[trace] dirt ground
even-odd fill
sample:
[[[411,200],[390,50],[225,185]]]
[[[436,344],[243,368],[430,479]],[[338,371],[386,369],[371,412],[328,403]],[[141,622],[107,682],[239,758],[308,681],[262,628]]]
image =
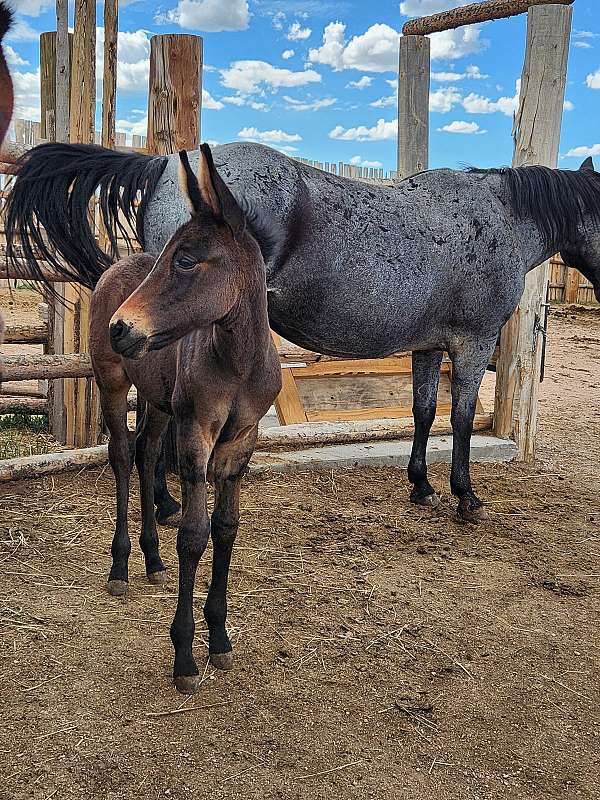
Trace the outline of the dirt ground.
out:
[[[226,675],[206,668],[200,694],[188,699],[176,694],[170,683],[172,655],[168,631],[175,607],[176,565],[174,530],[162,530],[162,551],[172,573],[168,588],[147,585],[138,548],[133,545],[131,590],[124,601],[107,596],[105,585],[114,514],[112,479],[106,470],[9,485],[0,491],[0,610],[1,659],[0,800],[167,798],[360,798],[364,800],[484,800],[500,798],[600,798],[600,508],[598,499],[600,420],[600,317],[552,316],[546,381],[542,386],[539,461],[533,465],[475,465],[474,480],[491,513],[490,522],[479,528],[457,522],[445,467],[432,468],[433,483],[443,491],[444,503],[437,513],[409,505],[405,471],[375,469],[248,479],[243,494],[243,518],[231,576],[229,621],[237,659],[235,669]],[[208,552],[197,580],[197,658],[205,663],[202,609],[208,575]],[[135,492],[130,525],[134,542],[139,519]]]

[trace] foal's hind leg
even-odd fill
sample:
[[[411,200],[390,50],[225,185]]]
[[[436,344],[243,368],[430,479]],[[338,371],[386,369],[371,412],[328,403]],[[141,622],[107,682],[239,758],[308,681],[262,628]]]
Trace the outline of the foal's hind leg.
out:
[[[413,383],[413,412],[415,429],[411,455],[408,467],[408,477],[410,482],[414,484],[410,497],[413,503],[434,507],[439,504],[439,497],[429,483],[427,473],[426,451],[429,434],[435,417],[442,356],[442,351],[427,351],[425,352],[413,352],[412,357]]]
[[[453,445],[451,475],[450,479],[452,493],[459,498],[458,513],[466,521],[480,523],[488,517],[482,502],[473,491],[470,476],[470,444],[478,392],[486,369],[495,348],[497,339],[496,335],[488,339],[462,342],[459,349],[449,351],[453,363],[452,386],[452,407],[451,420],[453,432]]]
[[[226,630],[227,606],[227,585],[232,552],[239,525],[239,502],[241,481],[253,451],[257,433],[257,429],[249,434],[241,443],[235,442],[216,446],[212,466],[215,494],[215,505],[211,520],[211,534],[213,545],[213,557],[211,585],[204,608],[204,614],[209,630],[209,651],[211,664],[219,669],[226,670],[233,668],[233,659],[232,646]]]
[[[120,596],[126,593],[128,582],[128,561],[131,550],[127,519],[129,495],[129,482],[131,467],[130,437],[127,425],[127,393],[130,386],[123,384],[116,392],[100,385],[102,412],[110,433],[110,438],[108,447],[109,459],[115,477],[116,489],[117,512],[115,532],[111,548],[112,564],[108,579],[108,591],[115,596]]]
[[[164,583],[166,579],[166,570],[159,553],[159,543],[154,512],[154,500],[155,468],[160,451],[161,435],[169,422],[169,416],[148,404],[145,415],[143,426],[139,432],[136,444],[136,465],[139,473],[142,522],[140,545],[144,555],[147,576],[150,582],[158,584]]]
[[[156,522],[161,525],[175,526],[179,524],[180,518],[181,506],[177,501],[170,493],[167,484],[165,462],[164,455],[161,446],[161,451],[157,460],[156,464],[154,480],[154,502],[156,506]],[[143,427],[144,423],[147,404],[145,400],[138,395],[136,413],[136,435],[139,435]]]

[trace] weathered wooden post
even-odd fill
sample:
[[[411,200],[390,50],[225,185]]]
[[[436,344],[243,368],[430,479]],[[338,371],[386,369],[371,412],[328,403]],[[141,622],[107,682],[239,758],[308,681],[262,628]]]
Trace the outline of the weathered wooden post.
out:
[[[202,96],[203,44],[202,37],[180,34],[168,34],[151,37],[151,48],[149,84],[147,152],[164,155],[182,150],[197,150],[200,143]],[[163,440],[163,451],[168,472],[177,472],[176,426],[171,420]]]
[[[527,44],[522,79],[520,103],[514,126],[515,149],[513,167],[540,164],[553,168],[557,167],[572,17],[572,9],[567,4],[553,4],[532,6],[528,12]],[[529,274],[522,299],[515,313],[502,331],[500,354],[497,367],[495,428],[497,436],[514,439],[518,447],[518,457],[521,461],[534,459],[538,411],[538,398],[541,369],[543,305],[545,301],[548,281],[548,263]]]
[[[115,148],[117,61],[118,25],[118,0],[104,0],[104,59],[103,82],[102,119],[102,146],[109,148]]]
[[[96,3],[92,0],[76,0],[75,7],[71,89],[69,138],[71,142],[94,143],[96,98]],[[80,448],[98,443],[101,432],[98,389],[91,377],[64,381],[64,394],[66,414],[66,443]],[[67,303],[64,313],[64,353],[88,353],[88,329],[91,292],[74,284],[65,284],[65,299]]]
[[[430,81],[430,41],[426,36],[416,35],[403,35],[400,39],[398,88],[398,178],[402,179],[427,169],[429,148],[429,103]]]

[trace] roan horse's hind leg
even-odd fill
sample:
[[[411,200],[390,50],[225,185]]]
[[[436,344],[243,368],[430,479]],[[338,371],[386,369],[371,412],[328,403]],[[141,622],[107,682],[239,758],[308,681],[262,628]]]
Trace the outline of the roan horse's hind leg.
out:
[[[204,614],[209,630],[209,648],[210,660],[214,667],[225,670],[231,669],[233,665],[232,646],[226,631],[227,605],[227,586],[232,552],[239,525],[239,505],[241,481],[253,451],[258,430],[257,426],[241,441],[222,444],[216,446],[210,470],[215,492],[215,505],[211,520],[211,534],[213,545],[212,575],[210,588],[204,608]]]
[[[413,503],[434,507],[439,504],[439,497],[429,483],[427,473],[426,451],[429,434],[435,417],[442,356],[442,351],[426,351],[412,353],[414,437],[408,469],[408,480],[414,484],[410,497]]]
[[[488,516],[481,501],[474,493],[470,477],[470,446],[478,392],[486,369],[495,348],[497,340],[497,334],[487,340],[462,341],[459,348],[449,351],[453,363],[452,386],[452,407],[451,420],[453,432],[453,444],[452,463],[450,480],[452,493],[459,498],[458,514],[467,521],[477,523],[484,521]]]
[[[159,544],[154,511],[154,499],[155,469],[160,451],[161,436],[169,421],[169,416],[148,404],[143,423],[136,442],[136,465],[139,473],[142,525],[140,539],[140,545],[144,555],[147,576],[151,583],[160,584],[166,582],[166,570],[159,553]]]

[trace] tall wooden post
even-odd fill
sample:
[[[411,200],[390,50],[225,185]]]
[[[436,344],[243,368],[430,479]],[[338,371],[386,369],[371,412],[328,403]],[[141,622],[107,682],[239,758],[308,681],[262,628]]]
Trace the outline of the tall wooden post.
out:
[[[527,45],[522,79],[520,103],[514,126],[515,148],[513,166],[541,164],[553,168],[557,165],[563,108],[572,17],[571,6],[553,4],[533,7],[528,10]],[[518,447],[518,460],[534,459],[538,412],[538,399],[543,341],[541,326],[548,281],[549,265],[545,264],[529,274],[520,304],[502,332],[500,354],[497,365],[495,428],[497,436],[514,439]]]
[[[202,38],[194,35],[169,34],[151,37],[148,122],[148,152],[159,154],[169,154],[183,149],[192,150],[199,148],[202,88],[203,46]]]
[[[148,110],[148,127],[147,148],[149,153],[165,155],[184,149],[188,151],[198,149],[200,142],[202,94],[203,44],[202,37],[180,34],[152,36],[151,44]],[[171,420],[163,440],[163,451],[167,471],[172,473],[177,471],[176,425]]]
[[[41,108],[41,136],[49,140],[68,141],[68,128],[70,93],[70,72],[69,65],[73,42],[73,35],[68,33],[67,20],[67,0],[57,0],[57,32],[48,32],[40,35],[40,86]],[[48,381],[48,415],[50,431],[57,441],[66,443],[66,415],[63,379]],[[62,354],[64,350],[64,308],[60,300],[64,295],[64,288],[62,284],[56,284],[54,288],[57,297],[48,297],[48,351],[53,354]]]
[[[408,35],[400,38],[398,92],[398,177],[402,179],[428,168],[429,138],[430,49],[430,40],[425,36]]]
[[[96,0],[75,0],[75,9],[71,90],[70,123],[69,137],[71,142],[94,143],[96,96]],[[81,447],[97,444],[101,433],[98,390],[92,378],[65,380],[64,391],[66,414],[66,444]],[[88,352],[89,311],[91,292],[73,284],[65,284],[65,298],[68,304],[64,312],[64,353]]]
[[[102,119],[102,146],[109,148],[115,148],[116,100],[117,61],[118,23],[118,0],[104,0],[104,59],[103,82]]]

